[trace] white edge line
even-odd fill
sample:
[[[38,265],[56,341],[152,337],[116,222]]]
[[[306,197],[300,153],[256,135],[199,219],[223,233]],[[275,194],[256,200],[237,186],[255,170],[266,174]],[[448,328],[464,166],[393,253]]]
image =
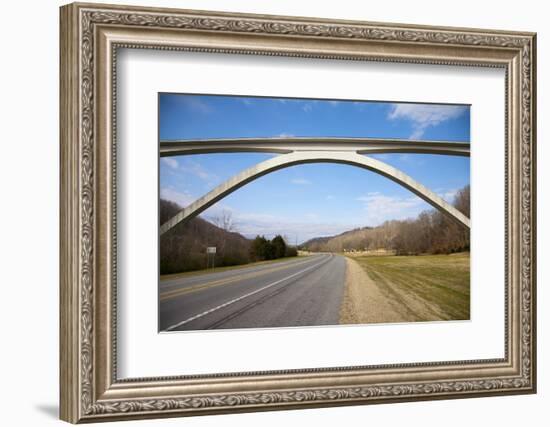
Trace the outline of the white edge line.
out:
[[[322,264],[327,260],[323,259],[324,260],[303,270],[297,272],[291,275],[271,283],[263,287],[251,292],[229,301],[208,310],[182,321],[167,328],[163,331],[171,331],[183,325],[220,309],[230,305],[255,294],[278,284],[282,282],[290,279],[300,274],[310,270]]]
[[[241,270],[241,274],[249,274],[269,269],[277,266],[277,264],[254,265],[243,265],[242,268],[234,270],[229,270],[227,271],[237,273],[228,277],[229,278],[238,276],[239,272],[238,270]],[[166,295],[168,293],[177,290],[188,289],[180,286],[182,278],[173,278],[164,280],[164,289],[160,290],[160,296]],[[288,260],[278,265],[285,264],[288,266],[296,266],[307,262],[310,260],[298,259]],[[222,275],[226,272],[215,272],[211,273],[207,272],[201,277],[208,276],[215,276]],[[198,275],[185,278],[182,280],[202,278]],[[213,281],[222,280],[219,278],[212,278]],[[163,286],[162,279],[160,281],[160,286]],[[178,289],[171,289],[179,286],[181,287]],[[178,281],[180,283],[173,283]]]

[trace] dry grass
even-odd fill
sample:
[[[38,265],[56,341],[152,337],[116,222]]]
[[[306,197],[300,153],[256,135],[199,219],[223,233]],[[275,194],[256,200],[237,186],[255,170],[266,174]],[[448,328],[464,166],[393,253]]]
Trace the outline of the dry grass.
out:
[[[375,303],[365,304],[355,310],[375,311],[375,316],[359,313],[354,317],[364,317],[365,323],[374,322],[454,320],[465,320],[470,318],[470,259],[469,252],[451,255],[399,256],[374,256],[354,257],[353,260],[361,266],[367,277],[358,280],[365,282],[349,284],[357,295],[358,289],[365,293],[370,294]],[[384,307],[383,311],[378,307]]]

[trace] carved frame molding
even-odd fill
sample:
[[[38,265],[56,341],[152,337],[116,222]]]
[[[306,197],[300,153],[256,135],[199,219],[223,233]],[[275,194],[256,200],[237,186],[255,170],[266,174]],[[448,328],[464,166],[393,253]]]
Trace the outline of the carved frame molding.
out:
[[[61,418],[74,423],[79,422],[338,405],[373,403],[536,392],[535,291],[535,197],[535,34],[484,30],[429,27],[302,18],[84,4],[73,4],[61,7],[61,81],[60,92],[61,178],[61,265],[60,324]],[[506,230],[506,336],[505,359],[281,371],[166,378],[116,379],[116,155],[116,51],[120,47],[198,51],[233,54],[274,55],[351,60],[501,67],[506,69]]]

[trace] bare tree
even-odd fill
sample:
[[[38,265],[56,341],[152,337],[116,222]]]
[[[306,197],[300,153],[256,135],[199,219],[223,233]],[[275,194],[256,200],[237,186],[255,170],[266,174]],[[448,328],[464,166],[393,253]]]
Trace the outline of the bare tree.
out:
[[[235,232],[236,230],[232,212],[227,209],[223,209],[220,214],[212,218],[211,222],[212,222],[218,227],[227,232]]]
[[[211,222],[218,227],[219,231],[217,234],[219,235],[217,239],[220,243],[219,244],[219,253],[222,257],[226,255],[226,251],[231,251],[232,247],[228,247],[227,240],[228,233],[232,233],[235,232],[235,226],[232,212],[227,209],[223,209],[218,215],[211,218]]]
[[[179,224],[160,238],[160,268],[161,274],[166,274],[201,269],[205,268],[206,250],[207,246],[215,246],[219,249],[216,258],[216,265],[220,266],[244,264],[249,262],[250,241],[235,231],[235,227],[229,210],[216,222],[231,231],[226,231],[222,228],[200,217],[193,218],[186,224]],[[172,202],[160,199],[160,224],[173,216],[181,210],[180,206]]]

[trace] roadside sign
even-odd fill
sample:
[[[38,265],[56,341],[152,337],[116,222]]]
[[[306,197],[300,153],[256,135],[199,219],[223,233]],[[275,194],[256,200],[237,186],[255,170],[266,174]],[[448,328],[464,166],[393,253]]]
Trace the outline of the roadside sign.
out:
[[[210,254],[216,254],[216,247],[207,247],[207,253]]]

